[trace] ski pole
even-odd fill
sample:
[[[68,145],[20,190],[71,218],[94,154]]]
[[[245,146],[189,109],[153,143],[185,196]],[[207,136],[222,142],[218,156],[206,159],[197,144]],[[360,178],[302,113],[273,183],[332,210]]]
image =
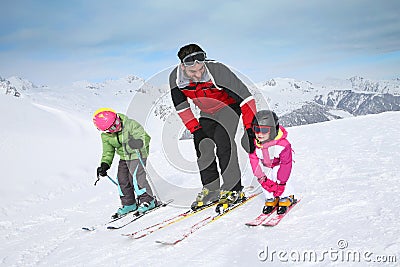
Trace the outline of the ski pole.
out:
[[[117,186],[118,186],[118,183],[108,175],[107,174],[108,179]]]
[[[138,197],[139,196],[140,196],[146,192],[146,188],[139,189],[139,186],[137,180],[137,173],[139,165],[137,165],[134,172],[132,176],[133,180],[134,191]]]
[[[107,176],[107,177],[112,183],[118,187],[119,194],[120,196],[124,196],[124,195],[121,188],[118,183],[117,181],[116,181],[108,175]],[[100,177],[98,176],[96,181],[94,185],[96,186],[97,182],[100,180]]]
[[[98,181],[100,181],[100,177],[98,176],[97,175],[97,180],[95,181],[94,186],[96,186]]]
[[[108,179],[114,184],[117,186],[118,186],[118,183],[112,178],[108,175],[107,174]],[[101,177],[97,176],[97,180],[96,180],[94,185],[96,186],[98,181],[101,179],[99,178]]]
[[[157,197],[158,199],[159,197],[159,195],[153,183],[146,167],[141,156],[140,150],[138,149],[136,149],[137,156],[146,174],[148,180],[154,192]]]

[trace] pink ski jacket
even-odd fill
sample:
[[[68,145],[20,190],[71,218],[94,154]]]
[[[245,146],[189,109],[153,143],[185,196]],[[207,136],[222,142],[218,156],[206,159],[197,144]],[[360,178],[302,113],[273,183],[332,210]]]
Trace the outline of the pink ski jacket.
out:
[[[254,175],[258,178],[260,178],[267,175],[263,171],[261,165],[268,168],[279,168],[277,172],[277,178],[280,182],[280,184],[285,184],[287,181],[289,179],[292,167],[292,150],[291,145],[286,138],[288,134],[284,127],[280,126],[280,129],[276,138],[268,142],[261,144],[255,140],[256,149],[253,153],[249,154],[250,162],[252,169]],[[262,159],[257,154],[257,150],[261,150],[262,153],[258,153],[259,155],[262,154]],[[270,179],[272,177],[266,177]]]

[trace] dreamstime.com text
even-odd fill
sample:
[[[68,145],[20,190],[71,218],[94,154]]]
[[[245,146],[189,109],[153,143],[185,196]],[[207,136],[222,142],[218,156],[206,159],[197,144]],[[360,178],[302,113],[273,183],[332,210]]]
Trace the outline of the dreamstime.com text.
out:
[[[362,262],[385,263],[397,263],[397,256],[393,255],[378,255],[368,250],[359,251],[359,250],[348,249],[348,242],[341,238],[337,243],[337,248],[331,248],[324,250],[285,250],[278,250],[270,249],[267,245],[263,249],[258,251],[257,255],[259,260],[264,262],[268,261],[273,262],[324,262],[328,261],[333,262]]]

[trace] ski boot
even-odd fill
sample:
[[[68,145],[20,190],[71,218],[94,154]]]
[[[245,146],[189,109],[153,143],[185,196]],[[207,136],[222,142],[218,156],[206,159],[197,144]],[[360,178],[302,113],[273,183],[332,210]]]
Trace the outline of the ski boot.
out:
[[[116,219],[127,215],[129,213],[136,211],[138,208],[135,202],[133,205],[129,205],[125,206],[125,205],[118,209],[116,213],[113,216],[112,214],[112,219]]]
[[[276,198],[268,198],[265,202],[265,206],[264,204],[263,211],[261,211],[265,214],[269,214],[270,213],[275,209],[279,202],[279,197],[274,197]]]
[[[226,209],[235,204],[239,203],[244,200],[246,199],[245,196],[244,192],[240,191],[221,191],[220,196],[216,210],[217,213],[223,213]]]
[[[148,202],[143,202],[139,205],[138,209],[138,213],[141,214],[146,212],[156,207],[156,200],[153,198],[154,199]]]
[[[291,196],[285,197],[280,199],[278,205],[277,214],[282,214],[286,213],[287,209],[295,202],[294,196],[293,195],[289,195]]]
[[[196,198],[196,200],[192,203],[191,208],[193,210],[201,209],[201,208],[212,204],[213,203],[217,202],[219,198],[219,190],[214,190],[212,191],[208,189],[205,187],[204,186],[201,192],[200,192]]]
[[[137,201],[139,204],[138,213],[141,214],[146,212],[156,207],[157,203],[157,200],[152,196],[145,192],[139,196],[138,197]]]

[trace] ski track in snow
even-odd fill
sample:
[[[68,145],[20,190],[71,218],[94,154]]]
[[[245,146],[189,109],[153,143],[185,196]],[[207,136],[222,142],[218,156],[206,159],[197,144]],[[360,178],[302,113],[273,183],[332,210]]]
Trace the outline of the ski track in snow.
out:
[[[2,179],[4,186],[23,194],[18,199],[4,190],[6,205],[0,209],[0,264],[6,266],[241,266],[278,266],[282,264],[277,258],[263,262],[258,259],[258,253],[267,247],[270,251],[277,250],[296,251],[338,249],[337,240],[345,240],[348,244],[348,249],[372,252],[376,255],[396,255],[399,261],[400,235],[398,224],[400,206],[397,195],[400,190],[398,175],[400,171],[400,112],[392,112],[383,114],[352,118],[305,126],[289,128],[289,138],[295,151],[295,162],[292,175],[293,182],[302,201],[274,228],[257,227],[248,229],[243,223],[259,215],[264,199],[260,196],[220,219],[200,229],[187,239],[175,246],[161,246],[154,241],[177,237],[194,222],[214,212],[210,209],[140,240],[134,240],[120,235],[135,231],[185,211],[171,206],[159,210],[122,229],[111,231],[101,229],[91,232],[84,231],[80,228],[106,222],[119,206],[118,192],[110,182],[103,178],[95,188],[93,175],[99,156],[99,134],[89,130],[90,124],[86,127],[80,122],[76,125],[81,130],[70,130],[71,137],[65,143],[75,139],[83,139],[79,145],[83,147],[86,139],[92,138],[98,142],[89,143],[81,150],[90,152],[80,155],[73,146],[61,146],[66,155],[56,155],[67,164],[77,164],[64,169],[48,165],[42,177],[12,177],[12,170],[5,168],[7,179]],[[15,138],[2,132],[0,136],[1,152],[12,157],[20,144]],[[27,149],[26,156],[32,161],[45,162],[54,156]],[[376,266],[376,263],[354,263],[332,262],[326,259],[321,266]],[[61,117],[61,123],[73,127],[73,118]],[[301,261],[298,266],[314,266],[319,264]],[[34,139],[39,133],[27,131]],[[116,174],[115,166],[108,172]],[[57,112],[47,111],[56,116]],[[30,142],[21,142],[25,146]],[[30,174],[29,169],[24,172]]]

